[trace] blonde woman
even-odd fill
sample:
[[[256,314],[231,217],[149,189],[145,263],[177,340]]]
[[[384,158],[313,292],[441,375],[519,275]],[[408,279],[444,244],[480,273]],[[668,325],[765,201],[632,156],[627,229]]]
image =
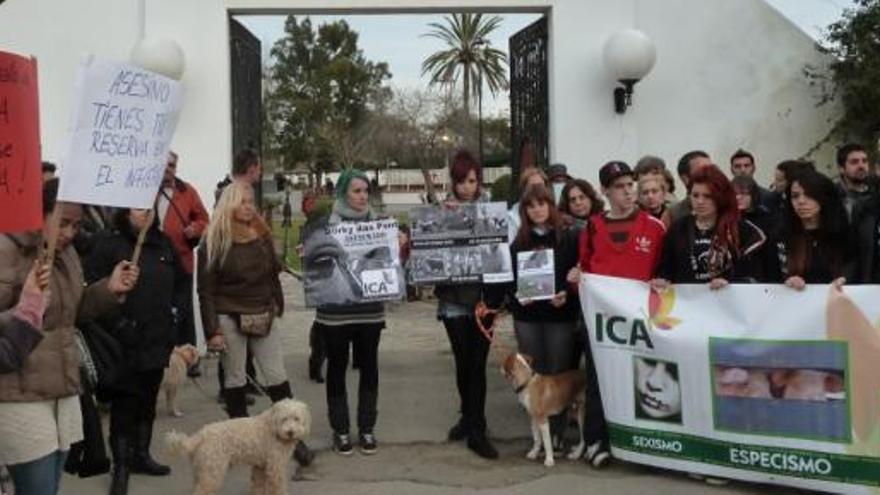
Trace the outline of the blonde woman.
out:
[[[671,222],[671,215],[666,202],[667,191],[666,184],[664,177],[661,173],[653,172],[649,172],[639,176],[638,181],[638,202],[641,208],[655,218],[661,221],[667,229]]]
[[[283,363],[279,330],[273,320],[283,314],[284,300],[279,278],[281,265],[276,255],[270,230],[256,210],[253,188],[247,183],[235,181],[226,187],[220,197],[204,241],[199,248],[198,289],[203,324],[209,349],[223,352],[221,361],[225,370],[224,395],[228,415],[233,418],[248,416],[245,388],[248,379],[245,366],[247,349],[250,348],[265,380],[267,394],[273,402],[292,397],[291,389]],[[301,442],[297,447],[296,458],[301,465],[309,464],[311,455]]]

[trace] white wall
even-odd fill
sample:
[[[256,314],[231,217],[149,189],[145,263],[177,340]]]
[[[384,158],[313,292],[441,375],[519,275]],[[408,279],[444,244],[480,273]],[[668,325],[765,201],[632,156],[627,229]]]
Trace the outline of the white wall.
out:
[[[659,154],[673,167],[679,155],[692,148],[706,148],[721,166],[739,145],[755,151],[762,166],[760,177],[766,182],[776,161],[803,153],[823,136],[835,109],[817,109],[800,72],[806,62],[818,59],[810,39],[761,0],[457,0],[147,0],[146,34],[172,37],[182,46],[186,56],[186,101],[172,146],[181,154],[180,175],[196,185],[210,206],[214,184],[229,170],[231,151],[230,88],[227,10],[237,13],[281,13],[289,9],[329,12],[445,11],[464,8],[510,9],[537,11],[550,9],[550,160],[564,162],[575,174],[595,181],[600,165],[611,158],[635,162],[643,153]],[[9,0],[0,7],[0,48],[37,56],[40,68],[41,124],[44,158],[61,162],[65,151],[66,125],[71,106],[72,80],[81,52],[125,60],[137,37],[137,0]],[[602,64],[602,45],[613,32],[626,27],[638,27],[654,38],[658,48],[658,62],[653,73],[635,87],[634,106],[622,117],[614,113],[611,94],[614,84]]]

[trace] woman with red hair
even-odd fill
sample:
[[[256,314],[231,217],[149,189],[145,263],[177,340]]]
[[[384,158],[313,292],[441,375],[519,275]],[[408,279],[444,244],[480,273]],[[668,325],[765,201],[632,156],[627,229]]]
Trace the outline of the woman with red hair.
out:
[[[456,384],[459,395],[461,416],[448,432],[449,441],[467,440],[467,447],[482,458],[495,459],[498,455],[487,434],[485,407],[487,389],[486,378],[486,365],[490,344],[480,331],[475,318],[475,306],[482,301],[493,307],[499,306],[504,293],[504,287],[498,288],[480,283],[437,285],[434,294],[438,300],[437,318],[444,324],[453,353],[456,372]],[[458,150],[450,167],[451,193],[444,203],[444,208],[455,209],[466,204],[488,202],[488,196],[481,190],[482,171],[479,163],[469,151]]]
[[[719,289],[732,282],[743,283],[762,281],[768,277],[767,268],[770,264],[765,246],[767,237],[761,229],[741,217],[737,207],[735,191],[726,176],[716,166],[706,166],[692,173],[690,197],[693,213],[674,222],[666,235],[654,285],[660,289],[669,283],[708,283],[711,289]]]

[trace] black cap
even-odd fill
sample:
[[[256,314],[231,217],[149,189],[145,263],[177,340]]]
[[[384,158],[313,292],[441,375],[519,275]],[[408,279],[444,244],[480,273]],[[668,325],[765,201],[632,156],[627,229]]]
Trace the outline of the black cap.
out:
[[[599,172],[599,177],[601,186],[607,188],[618,178],[624,176],[633,176],[634,174],[629,165],[621,161],[611,161],[602,166]]]
[[[563,177],[566,179],[572,179],[567,172],[567,168],[565,164],[559,163],[554,163],[547,167],[546,174],[549,180],[552,180],[557,177]]]

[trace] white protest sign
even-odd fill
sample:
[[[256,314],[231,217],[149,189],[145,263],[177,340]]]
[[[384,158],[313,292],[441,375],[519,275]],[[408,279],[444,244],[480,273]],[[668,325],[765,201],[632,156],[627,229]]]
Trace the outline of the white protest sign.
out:
[[[182,101],[182,85],[176,81],[133,65],[103,60],[88,55],[81,64],[75,85],[74,107],[67,157],[61,168],[59,200],[98,205],[147,209],[152,207],[166,166],[166,157],[177,122]]]

